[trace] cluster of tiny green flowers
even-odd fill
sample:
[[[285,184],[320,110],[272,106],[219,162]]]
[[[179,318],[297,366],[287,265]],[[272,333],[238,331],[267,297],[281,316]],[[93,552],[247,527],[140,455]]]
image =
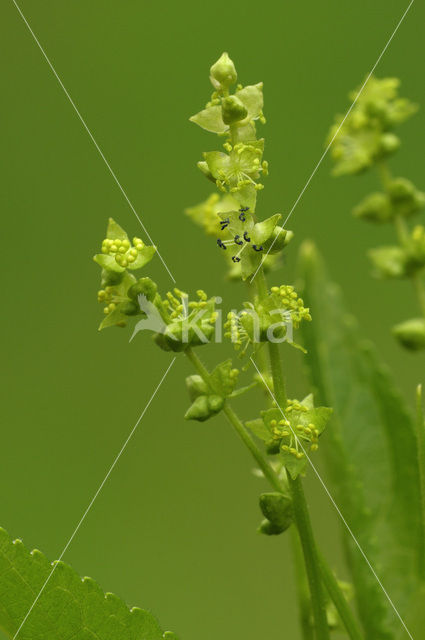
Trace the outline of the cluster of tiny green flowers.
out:
[[[263,189],[264,185],[258,181],[260,174],[268,176],[268,162],[262,159],[263,150],[251,144],[247,144],[240,142],[232,146],[228,140],[222,145],[230,155],[229,169],[217,169],[216,185],[225,194],[228,190],[232,195],[242,190],[244,187],[252,185],[257,191]]]
[[[311,321],[312,319],[309,308],[304,307],[303,299],[299,297],[293,286],[289,285],[281,285],[280,287],[274,286],[271,289],[272,294],[277,294],[280,296],[281,302],[284,308],[290,311],[293,324],[295,328],[298,328],[300,323],[304,320]]]
[[[289,420],[285,419],[275,425],[271,422],[273,433],[275,439],[283,440],[283,444],[281,444],[281,449],[295,455],[298,459],[303,458],[305,454],[299,450],[299,440],[309,444],[311,452],[318,451],[319,431],[312,422],[307,425],[296,425],[294,431],[290,428],[290,424]],[[297,400],[288,400],[285,413],[290,415],[293,411],[307,413],[309,409],[298,402]],[[289,439],[289,442],[284,442]]]
[[[425,193],[416,188],[411,181],[403,177],[393,177],[385,158],[399,147],[400,140],[393,132],[394,127],[415,113],[417,107],[407,99],[398,97],[399,80],[392,78],[379,79],[371,78],[334,140],[333,155],[336,175],[358,173],[375,165],[380,178],[382,190],[369,194],[354,208],[353,213],[356,218],[372,224],[394,224],[397,232],[398,244],[373,248],[368,253],[374,275],[379,278],[408,278],[414,280],[416,290],[423,288],[422,273],[425,266],[425,234],[422,226],[418,225],[411,232],[407,221],[425,208]],[[425,345],[425,317],[405,321],[393,327],[393,334],[402,345],[411,350],[423,349]],[[338,126],[338,121],[329,135],[335,136]],[[425,315],[424,301],[420,302],[422,315]]]
[[[188,302],[188,294],[175,287],[172,292],[170,291],[166,293],[166,300],[165,304],[171,320],[184,318],[186,314],[195,312],[195,314],[198,312],[206,309],[208,305],[208,297],[205,291],[201,290],[196,291],[199,300]],[[213,324],[215,323],[218,317],[218,313],[214,311],[207,317],[203,318],[203,321],[207,321]]]
[[[233,311],[228,312],[226,321],[224,324],[225,333],[224,331],[224,337],[231,339],[235,350],[239,350],[244,342],[245,345],[245,349],[248,345],[250,340],[248,333],[240,322],[240,318],[239,314]],[[246,312],[242,311],[240,315],[244,315]]]
[[[97,298],[99,303],[105,303],[106,305],[104,308],[104,313],[107,314],[111,313],[112,311],[116,309],[118,303],[122,301],[122,298],[118,295],[115,287],[111,286],[107,286],[103,289],[99,290],[97,294]]]
[[[125,268],[130,264],[134,263],[139,253],[146,246],[139,237],[134,237],[132,244],[126,239],[121,240],[117,238],[112,240],[112,239],[107,238],[103,240],[101,250],[103,254],[114,256],[118,265]]]
[[[334,174],[339,175],[360,173],[376,162],[395,152],[400,144],[400,140],[393,132],[394,127],[403,122],[415,112],[417,107],[407,99],[398,97],[399,80],[395,78],[389,78],[379,79],[371,77],[359,96],[357,90],[350,95],[350,99],[357,102],[345,122],[343,116],[339,116],[329,134],[329,140],[333,140],[332,155],[335,162]]]

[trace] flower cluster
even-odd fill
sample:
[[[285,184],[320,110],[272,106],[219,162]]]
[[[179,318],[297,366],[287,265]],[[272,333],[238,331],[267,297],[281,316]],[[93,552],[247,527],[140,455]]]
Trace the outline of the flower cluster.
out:
[[[102,267],[101,278],[101,288],[98,292],[97,297],[99,302],[104,305],[103,309],[105,317],[99,326],[99,330],[112,326],[125,327],[129,316],[144,315],[137,302],[136,296],[131,293],[137,283],[136,277],[129,270],[134,271],[141,268],[151,260],[155,252],[155,247],[145,245],[140,238],[135,237],[131,244],[126,232],[110,217],[107,228],[107,237],[102,241],[101,253],[94,256],[94,261]]]
[[[314,407],[313,398],[310,394],[301,401],[295,400],[288,400],[285,408],[277,407],[261,412],[261,418],[246,423],[246,425],[254,434],[265,442],[269,454],[279,454],[287,470],[294,479],[304,470],[307,460],[307,453],[317,451],[319,438],[332,414],[332,410],[326,407]]]
[[[311,316],[309,308],[304,307],[303,299],[299,298],[293,286],[287,285],[283,285],[279,287],[273,286],[270,293],[265,298],[254,301],[256,303],[246,302],[241,312],[232,311],[227,314],[227,320],[224,326],[226,331],[224,335],[232,341],[236,350],[242,349],[241,354],[245,353],[249,345],[261,342],[280,342],[285,341],[295,347],[300,348],[293,340],[292,331],[298,328],[301,321],[311,321]]]
[[[352,111],[339,130],[344,117],[339,115],[329,134],[329,140],[332,140],[338,131],[332,147],[332,156],[335,162],[334,174],[338,175],[359,173],[370,167],[374,163],[396,151],[400,144],[399,138],[393,133],[393,129],[415,113],[417,107],[407,99],[398,97],[399,80],[395,78],[388,78],[380,79],[371,77],[358,98]],[[358,90],[349,95],[351,102],[357,98]]]
[[[356,218],[374,224],[394,224],[398,238],[398,244],[373,248],[368,253],[374,275],[379,278],[409,278],[414,282],[424,318],[414,318],[396,325],[393,329],[394,336],[406,348],[416,350],[425,348],[425,294],[422,275],[425,265],[425,235],[423,226],[418,225],[410,232],[408,220],[425,208],[425,193],[416,188],[411,181],[403,177],[392,177],[385,158],[399,147],[400,141],[393,131],[394,127],[404,121],[416,111],[416,106],[408,100],[398,96],[399,81],[393,78],[379,79],[371,78],[361,94],[334,141],[333,156],[335,162],[334,175],[354,174],[375,165],[380,177],[382,189],[368,195],[354,208],[353,213]],[[331,139],[336,135],[341,118],[330,132]]]

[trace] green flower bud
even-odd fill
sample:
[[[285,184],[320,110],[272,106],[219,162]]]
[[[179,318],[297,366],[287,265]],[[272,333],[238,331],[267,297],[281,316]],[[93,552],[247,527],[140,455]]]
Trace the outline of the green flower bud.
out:
[[[208,397],[208,406],[211,412],[211,413],[215,414],[219,412],[223,408],[224,404],[224,398],[218,395],[211,395],[209,396]]]
[[[270,237],[263,244],[265,251],[272,255],[278,253],[284,249],[293,237],[293,232],[286,230],[279,226],[276,226],[273,231]]]
[[[189,395],[190,400],[193,401],[200,395],[206,395],[208,392],[208,387],[202,378],[198,375],[193,375],[186,377],[186,385]]]
[[[227,52],[224,52],[218,60],[210,67],[210,78],[213,85],[216,89],[223,88],[221,87],[227,88],[236,82],[237,78],[237,73],[233,62],[230,58]]]
[[[264,519],[261,523],[258,529],[258,532],[267,535],[271,536],[272,535],[278,535],[282,533],[283,533],[284,529],[276,525],[275,525],[268,520]]]
[[[268,535],[276,535],[283,532],[291,525],[293,518],[293,514],[292,499],[284,494],[278,492],[262,493],[259,502],[261,511],[266,519],[260,526],[260,531]]]
[[[414,195],[416,190],[415,187],[411,181],[405,178],[400,177],[392,180],[388,186],[388,190],[391,200],[395,202],[403,201],[407,200],[411,200]]]
[[[383,193],[378,192],[371,194],[367,197],[358,205],[353,210],[353,215],[357,218],[376,223],[383,223],[391,221],[393,218],[393,211],[388,196]]]
[[[133,300],[136,300],[138,295],[142,294],[146,296],[147,300],[152,302],[154,299],[157,292],[157,285],[150,277],[144,277],[139,279],[137,283],[134,284],[129,288],[127,296]]]
[[[224,399],[216,395],[206,396],[208,395],[201,395],[196,398],[185,414],[184,418],[190,420],[205,421],[217,414],[222,408],[224,404]]]
[[[391,133],[386,133],[381,136],[380,140],[380,144],[381,152],[385,155],[389,155],[395,152],[399,148],[400,144],[400,139],[395,134]]]
[[[397,325],[393,327],[392,333],[399,342],[403,346],[407,349],[414,351],[425,349],[425,319],[421,318],[413,318]]]
[[[248,112],[246,108],[239,98],[234,95],[226,97],[222,100],[222,118],[224,123],[229,125],[235,122],[242,120],[247,116]]]

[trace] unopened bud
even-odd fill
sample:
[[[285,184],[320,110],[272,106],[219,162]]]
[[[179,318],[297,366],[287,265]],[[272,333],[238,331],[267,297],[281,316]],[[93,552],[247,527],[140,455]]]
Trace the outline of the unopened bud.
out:
[[[236,70],[233,62],[230,58],[227,52],[224,52],[218,60],[211,66],[210,73],[210,78],[213,85],[216,89],[221,88],[227,88],[236,82],[237,78]]]
[[[393,327],[392,333],[400,343],[407,349],[414,351],[425,349],[425,319],[421,318],[413,318],[397,325]]]
[[[239,98],[238,98],[234,94],[223,99],[222,104],[222,118],[224,123],[229,125],[235,122],[242,120],[247,116],[248,112],[246,108]]]

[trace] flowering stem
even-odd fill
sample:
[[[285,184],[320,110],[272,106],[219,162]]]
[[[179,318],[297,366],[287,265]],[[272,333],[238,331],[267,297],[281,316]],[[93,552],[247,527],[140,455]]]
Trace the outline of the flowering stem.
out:
[[[288,480],[292,495],[295,520],[301,544],[310,589],[311,605],[315,624],[317,640],[325,640],[329,638],[329,631],[326,614],[326,605],[321,578],[316,546],[301,481],[299,477],[294,481],[288,472]],[[284,379],[278,343],[268,342],[271,371],[273,380],[274,396],[279,407],[284,411],[287,404],[287,399]],[[260,268],[256,280],[257,291],[260,298],[267,294],[267,282],[262,268]]]
[[[398,214],[394,219],[394,223],[397,235],[400,245],[404,248],[409,248],[410,240],[409,230],[404,218]],[[423,281],[419,272],[415,271],[410,277],[416,294],[417,300],[422,314],[425,318],[425,290]],[[392,177],[390,170],[387,164],[383,161],[378,164],[378,170],[381,183],[384,189],[388,191],[389,184],[391,183]]]

